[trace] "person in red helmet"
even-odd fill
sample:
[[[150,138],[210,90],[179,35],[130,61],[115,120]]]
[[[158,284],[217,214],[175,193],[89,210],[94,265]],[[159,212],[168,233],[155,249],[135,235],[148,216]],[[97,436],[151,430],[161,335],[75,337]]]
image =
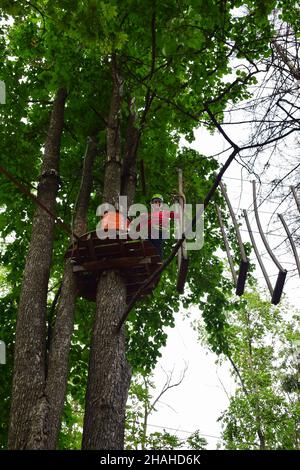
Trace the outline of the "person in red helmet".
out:
[[[141,227],[142,231],[147,232],[147,235],[152,244],[154,245],[158,252],[161,258],[163,258],[163,248],[164,240],[167,238],[170,219],[177,219],[180,217],[179,214],[173,211],[163,210],[163,198],[161,194],[154,194],[151,199],[151,214],[141,214]]]

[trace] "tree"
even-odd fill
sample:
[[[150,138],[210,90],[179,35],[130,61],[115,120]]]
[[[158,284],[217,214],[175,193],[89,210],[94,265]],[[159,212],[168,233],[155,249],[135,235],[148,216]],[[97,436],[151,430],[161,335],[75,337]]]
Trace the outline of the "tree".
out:
[[[247,86],[252,83],[254,72],[236,74],[229,83],[225,76],[230,70],[230,56],[238,49],[240,58],[254,60],[266,52],[273,31],[267,17],[275,2],[244,2],[251,13],[245,17],[236,17],[232,8],[242,2],[169,2],[162,4],[150,1],[100,2],[75,3],[69,0],[62,9],[59,1],[38,0],[34,5],[26,1],[2,1],[1,14],[12,23],[1,26],[2,59],[1,72],[10,92],[6,105],[1,107],[1,153],[4,165],[34,188],[39,174],[45,175],[44,163],[50,155],[57,160],[45,169],[51,190],[45,204],[71,225],[72,213],[68,208],[76,201],[83,175],[82,153],[88,135],[104,150],[98,161],[97,171],[93,171],[94,185],[85,195],[85,202],[91,195],[87,221],[94,224],[95,209],[101,200],[115,204],[120,194],[146,201],[137,178],[138,164],[143,159],[147,172],[147,191],[159,190],[170,196],[176,187],[175,168],[181,166],[185,174],[191,202],[201,202],[209,189],[217,163],[191,150],[178,151],[179,136],[183,133],[191,142],[195,123],[208,116],[210,129],[216,124],[214,116],[220,117],[228,101],[248,97]],[[73,328],[74,284],[66,266],[61,291],[53,298],[51,290],[60,283],[63,272],[62,257],[70,239],[54,228],[53,216],[37,209],[49,232],[35,222],[30,235],[30,222],[37,219],[32,204],[22,198],[7,182],[2,187],[0,203],[6,209],[1,215],[2,235],[15,234],[2,255],[12,287],[3,304],[5,325],[14,325],[22,276],[22,290],[15,341],[15,367],[10,430],[10,448],[54,448],[59,434],[60,417],[66,391],[69,351]],[[87,351],[93,329],[86,398],[83,439],[83,448],[122,448],[126,401],[131,373],[128,361],[133,369],[151,370],[159,354],[159,347],[165,342],[164,325],[173,323],[172,314],[180,305],[172,284],[176,272],[173,266],[163,275],[161,292],[137,306],[119,335],[115,335],[115,327],[123,312],[125,303],[125,283],[117,271],[109,271],[99,278],[95,318],[90,305],[79,301],[75,318],[78,328],[73,334],[69,386],[82,403],[84,394],[71,387],[74,374],[87,377],[87,353],[82,359],[80,372],[72,357],[80,355],[80,347]],[[202,307],[212,347],[219,352],[226,348],[224,307],[226,291],[231,288],[222,276],[222,265],[214,254],[220,242],[213,210],[207,209],[208,238],[204,250],[192,255],[189,277],[190,294],[183,300],[185,304],[197,303],[207,295],[207,301]],[[54,123],[58,126],[53,153],[48,149]],[[28,318],[24,313],[35,297],[36,302]],[[64,185],[58,189],[58,161],[60,155],[60,175]],[[14,338],[11,330],[8,351],[12,353]],[[19,358],[22,348],[27,351],[27,362]],[[43,253],[41,239],[47,238],[47,249]],[[208,276],[204,269],[208,264],[214,265]],[[62,119],[62,97],[67,98]],[[33,351],[35,368],[28,362]],[[60,119],[54,118],[60,102]],[[41,289],[35,292],[34,278]],[[49,126],[49,105],[53,111]],[[30,263],[37,255],[40,263]],[[53,387],[54,383],[63,383],[61,388]],[[16,221],[15,211],[23,215]],[[28,250],[26,268],[23,261]]]
[[[176,434],[172,434],[165,429],[161,432],[148,432],[148,420],[151,414],[156,411],[156,407],[159,403],[161,399],[171,388],[180,386],[184,378],[186,367],[177,381],[172,382],[173,372],[166,374],[166,380],[164,386],[154,399],[153,394],[155,388],[151,377],[136,376],[133,380],[129,392],[129,402],[127,408],[125,434],[125,449],[140,449],[144,450],[149,449],[178,449],[182,448],[187,449],[204,449],[207,444],[206,440],[201,436],[198,430],[185,439],[180,439]]]
[[[238,162],[241,166],[241,180],[252,174],[258,183],[262,183],[259,189],[260,205],[272,198],[276,204],[272,210],[272,216],[268,225],[268,231],[271,226],[274,231],[282,229],[282,224],[277,218],[278,210],[285,213],[296,242],[299,242],[297,231],[299,224],[299,215],[296,209],[295,201],[286,208],[292,194],[290,185],[294,185],[297,192],[299,163],[296,150],[299,144],[299,46],[298,42],[299,30],[299,14],[296,14],[297,6],[289,9],[274,8],[271,19],[274,28],[268,51],[259,59],[245,66],[245,73],[254,70],[260,71],[257,76],[258,81],[251,87],[251,96],[243,101],[229,105],[223,117],[216,117],[229,138],[234,138],[236,134],[240,134],[242,143],[236,142],[242,147],[246,147],[248,151],[239,153]],[[285,248],[285,243],[281,242],[275,248]],[[282,160],[282,164],[279,169],[278,161]]]
[[[287,364],[293,363],[290,353],[293,341],[299,336],[299,330],[297,326],[299,316],[296,312],[290,320],[290,306],[286,305],[280,309],[261,299],[260,293],[254,290],[245,296],[239,307],[230,313],[230,325],[228,331],[229,352],[226,357],[232,365],[232,373],[236,382],[236,391],[230,398],[228,409],[224,411],[220,418],[223,426],[223,438],[227,449],[297,449],[299,445],[299,395],[296,389],[287,389],[288,373]]]
[[[38,205],[33,220],[30,249],[26,261],[19,305],[16,335],[18,339],[15,348],[13,391],[14,399],[12,403],[10,423],[10,446],[14,448],[24,448],[24,438],[28,432],[27,424],[30,420],[29,413],[33,416],[31,420],[31,431],[34,436],[37,432],[34,414],[38,413],[37,409],[40,405],[39,399],[43,389],[45,372],[44,367],[45,361],[46,343],[46,301],[51,262],[54,231],[54,219],[48,216],[43,208]],[[37,197],[50,211],[55,212],[55,203],[58,187],[58,165],[60,141],[63,127],[63,117],[66,92],[65,88],[60,88],[54,100],[47,138],[45,145],[45,151]],[[31,442],[29,447],[35,447],[35,443]],[[25,389],[27,394],[25,401],[24,396]]]

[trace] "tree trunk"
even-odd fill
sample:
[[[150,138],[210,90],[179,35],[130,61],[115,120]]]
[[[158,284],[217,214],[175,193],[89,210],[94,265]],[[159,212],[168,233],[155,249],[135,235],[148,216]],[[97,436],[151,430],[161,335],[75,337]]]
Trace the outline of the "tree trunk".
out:
[[[66,261],[57,310],[55,324],[52,337],[50,339],[50,349],[48,358],[48,362],[46,382],[44,393],[37,404],[35,416],[36,425],[29,441],[29,447],[33,449],[55,449],[60,429],[61,419],[61,415],[63,410],[67,386],[68,372],[68,360],[74,323],[74,317],[75,303],[77,292],[76,281],[73,271],[72,264],[68,258]],[[87,229],[87,216],[88,206],[92,185],[92,169],[97,150],[96,138],[94,137],[89,141],[85,156],[81,184],[75,209],[74,232],[79,236],[85,233]]]
[[[259,450],[266,450],[265,435],[263,431],[261,413],[261,408],[259,398],[259,392],[256,380],[255,379],[255,370],[253,364],[252,355],[253,357],[252,350],[252,340],[250,332],[251,332],[251,328],[250,313],[247,311],[246,315],[248,327],[248,349],[249,355],[248,357],[249,367],[253,378],[251,386],[252,390],[250,391],[258,398],[254,406],[254,415],[257,426],[257,433],[259,441]]]
[[[278,56],[287,66],[291,74],[295,80],[299,81],[300,79],[300,72],[299,67],[296,67],[293,62],[289,57],[287,52],[281,44],[275,39],[271,41],[276,50]]]
[[[123,449],[124,443],[125,409],[131,376],[130,369],[125,357],[125,338],[124,327],[120,333],[116,333],[116,328],[123,312],[126,299],[126,288],[122,279],[117,271],[110,270],[100,278],[97,290],[96,313],[90,356],[89,373],[84,424],[83,449]]]
[[[125,335],[124,326],[119,333],[115,331],[120,320],[126,304],[126,287],[123,279],[117,270],[109,270],[101,275],[97,288],[96,309],[90,356],[88,383],[86,397],[86,403],[82,445],[83,449],[123,449],[124,443],[125,409],[131,377],[131,371],[125,356]],[[113,81],[114,85],[108,122],[107,137],[107,157],[103,196],[103,201],[116,206],[121,191],[120,134],[120,125],[119,118],[122,90],[122,81],[118,75],[116,60],[114,56],[112,62]]]
[[[126,139],[124,157],[122,172],[121,191],[122,195],[127,196],[127,202],[128,208],[134,203],[136,187],[137,177],[136,165],[137,155],[138,148],[140,140],[141,132],[136,126],[137,117],[136,112],[134,108],[134,100],[131,99],[129,102],[129,115],[126,135]]]
[[[53,237],[55,220],[38,205],[33,218],[31,241],[26,261],[17,318],[13,384],[9,434],[9,449],[26,449],[30,433],[32,429],[32,414],[35,406],[44,389],[45,377],[46,314],[48,284],[52,257]],[[64,107],[67,94],[65,89],[59,89],[54,102],[45,146],[45,150],[37,196],[42,203],[55,214],[56,199],[59,183],[58,171],[59,165],[60,143],[64,118]]]

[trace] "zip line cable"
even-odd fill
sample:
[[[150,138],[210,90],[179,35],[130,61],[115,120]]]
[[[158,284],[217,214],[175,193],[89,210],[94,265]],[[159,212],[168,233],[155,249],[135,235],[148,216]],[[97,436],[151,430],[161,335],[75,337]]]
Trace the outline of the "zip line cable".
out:
[[[163,426],[158,425],[148,424],[148,426],[156,428],[159,428],[174,431],[188,434],[192,434],[198,430],[192,431],[182,430],[174,428]],[[201,433],[197,433],[201,436],[203,436],[218,439],[222,439],[222,437],[221,436],[217,436]]]
[[[150,427],[158,428],[162,429],[174,431],[179,433],[192,434],[196,432],[197,432],[197,430],[193,431],[182,430],[174,428],[159,425],[149,424],[147,425]],[[202,433],[198,432],[199,435],[202,436],[220,440],[224,442],[225,442],[225,440],[222,436],[218,436]],[[258,448],[258,444],[257,444],[254,442],[244,442],[243,440],[243,444],[256,445]]]

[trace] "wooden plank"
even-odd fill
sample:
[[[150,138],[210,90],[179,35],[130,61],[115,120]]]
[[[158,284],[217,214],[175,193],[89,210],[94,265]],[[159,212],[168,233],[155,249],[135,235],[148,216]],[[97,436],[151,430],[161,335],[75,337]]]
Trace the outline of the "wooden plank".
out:
[[[259,216],[258,211],[257,201],[256,188],[256,184],[255,180],[252,181],[253,189],[253,202],[254,212],[257,224],[258,229],[260,233],[261,238],[268,253],[272,260],[279,270],[280,271],[284,272],[284,269],[276,257],[268,242],[262,227]]]
[[[238,223],[233,209],[224,184],[220,180],[219,184],[222,194],[225,200],[231,216],[232,221],[234,226],[236,238],[237,239],[240,251],[241,257],[241,258],[245,264],[248,260],[242,240],[242,239]]]
[[[186,258],[182,253],[181,256],[181,260],[178,277],[177,284],[176,288],[179,293],[184,293],[184,286],[186,281],[188,269],[188,258]]]
[[[186,245],[186,240],[184,240],[177,254],[178,260],[177,259],[178,265],[178,272],[177,285],[176,287],[178,292],[183,293],[184,291],[184,287],[187,275],[188,265],[188,259]],[[184,214],[184,210],[185,202],[186,198],[183,192],[183,174],[182,169],[178,168],[178,182],[179,192],[180,200],[179,198],[180,210],[180,224],[181,232],[180,236],[185,233]]]
[[[247,279],[247,274],[250,264],[248,260],[246,262],[242,260],[241,259],[240,264],[239,272],[238,276],[236,288],[236,294],[239,296],[243,295],[245,287],[246,277]]]
[[[92,243],[97,257],[100,257],[104,254],[108,254],[112,256],[116,255],[129,256],[134,256],[138,254],[142,254],[148,256],[155,256],[157,253],[155,249],[152,245],[148,240],[143,240],[143,244],[141,240],[131,241],[133,240],[123,240],[119,239],[115,240],[107,240],[93,239],[91,233],[89,238],[85,240],[81,240],[76,246],[77,250],[77,257],[85,256],[87,250],[91,250],[91,245]],[[66,257],[70,257],[72,254],[72,246],[70,246],[67,252]]]
[[[103,240],[90,238],[95,248],[97,247],[101,247],[104,249],[108,249],[113,246],[116,247],[118,247],[118,241],[116,240]],[[88,248],[89,242],[89,240],[80,240],[78,244],[80,252],[81,251],[83,251]]]
[[[250,238],[255,254],[261,269],[266,282],[271,296],[273,297],[273,288],[267,272],[262,260],[258,249],[254,237],[248,217],[247,212],[244,208],[243,212]]]
[[[233,259],[230,250],[230,248],[225,229],[224,225],[221,211],[218,205],[216,205],[217,214],[220,227],[224,244],[231,272],[233,280],[235,287],[237,287],[237,283],[238,281],[237,276],[235,271]]]
[[[91,234],[89,234],[88,241],[88,252],[89,250],[90,259],[95,260],[97,259],[95,250],[93,241],[91,237]]]
[[[276,283],[274,289],[271,301],[272,304],[277,305],[280,301],[283,290],[284,285],[287,273],[286,269],[281,271],[279,271]]]
[[[86,262],[79,265],[75,265],[73,268],[73,272],[90,271],[96,271],[100,270],[118,268],[134,266],[139,264],[143,265],[144,264],[151,263],[151,258],[143,258],[141,259],[124,257],[119,259],[104,259],[97,261]]]
[[[127,253],[135,253],[136,255],[145,256],[153,256],[158,253],[156,251],[152,245],[145,244],[145,241],[139,240],[135,243],[129,242],[124,243]]]
[[[116,255],[120,256],[120,247],[117,243],[115,244],[111,244],[107,245],[103,244],[101,245],[97,245],[93,244],[94,251],[97,258],[102,257],[100,256],[108,255],[112,256]],[[86,251],[89,250],[89,244],[87,241],[85,244],[80,246],[79,249],[79,256],[85,256]]]
[[[300,213],[300,203],[297,193],[296,188],[294,186],[290,186],[290,188],[294,197],[297,207]]]
[[[152,261],[148,264],[149,269],[151,273],[153,272],[162,264],[161,259],[159,256],[156,256],[156,258],[154,260],[153,257],[146,257]],[[136,273],[145,271],[146,267],[141,265],[142,264],[139,264],[133,267],[128,271],[125,268],[124,270],[124,274],[129,275],[134,272]],[[139,259],[144,259],[141,257],[139,257]]]
[[[102,243],[102,241],[98,240],[99,241],[95,240],[94,244],[95,250],[98,256],[102,255],[101,254],[101,253],[106,254],[111,254],[116,253],[120,254],[120,245],[118,241],[116,240],[113,244],[111,240],[110,243]]]

